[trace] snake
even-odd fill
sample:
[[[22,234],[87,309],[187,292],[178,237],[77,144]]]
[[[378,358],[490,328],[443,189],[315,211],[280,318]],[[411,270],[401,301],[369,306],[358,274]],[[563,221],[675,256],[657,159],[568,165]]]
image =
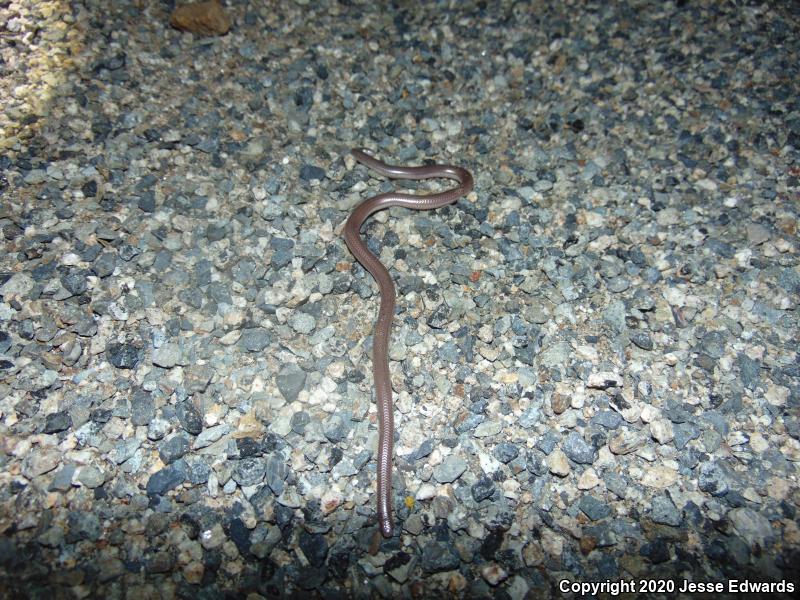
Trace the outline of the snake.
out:
[[[395,286],[388,270],[370,250],[360,236],[361,226],[370,216],[379,211],[396,206],[417,210],[433,210],[450,204],[469,193],[473,187],[473,178],[469,171],[456,166],[436,164],[420,166],[400,166],[387,164],[361,149],[352,149],[351,153],[355,160],[377,173],[390,179],[415,180],[442,178],[458,181],[457,186],[438,193],[419,195],[391,191],[373,196],[359,204],[348,217],[343,232],[346,243],[353,256],[374,278],[379,288],[380,300],[378,315],[374,328],[372,361],[374,390],[378,413],[377,496],[377,508],[379,527],[384,538],[392,537],[394,532],[392,512],[392,463],[394,432],[392,393],[388,357],[389,341],[396,300]]]

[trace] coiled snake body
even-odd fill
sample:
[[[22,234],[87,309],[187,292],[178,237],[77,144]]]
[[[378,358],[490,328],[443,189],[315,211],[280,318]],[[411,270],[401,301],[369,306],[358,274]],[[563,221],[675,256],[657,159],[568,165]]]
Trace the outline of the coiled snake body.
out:
[[[352,154],[357,161],[376,172],[392,179],[419,180],[433,178],[445,178],[457,181],[459,185],[443,192],[425,195],[418,195],[390,192],[374,196],[361,203],[351,214],[344,227],[345,240],[352,254],[375,279],[380,291],[380,306],[373,339],[373,375],[379,423],[379,437],[377,461],[377,498],[378,518],[381,532],[384,537],[392,537],[394,528],[392,514],[392,483],[391,478],[394,429],[392,395],[388,358],[389,339],[396,299],[395,288],[388,270],[368,248],[360,236],[360,227],[373,213],[394,206],[399,206],[416,210],[432,210],[452,203],[469,193],[473,186],[473,176],[463,168],[447,165],[431,165],[412,167],[388,165],[359,149],[352,149]]]

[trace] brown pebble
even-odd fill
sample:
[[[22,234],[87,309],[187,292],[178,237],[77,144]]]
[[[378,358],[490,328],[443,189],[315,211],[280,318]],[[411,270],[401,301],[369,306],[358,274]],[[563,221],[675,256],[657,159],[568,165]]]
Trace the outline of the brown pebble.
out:
[[[177,7],[173,12],[170,18],[170,24],[174,27],[183,31],[188,31],[203,36],[223,35],[228,32],[231,26],[230,19],[218,0],[208,0],[204,2],[192,3]]]
[[[593,536],[584,536],[579,540],[580,551],[584,556],[589,554],[597,545],[598,539]]]
[[[555,393],[551,398],[551,405],[552,409],[555,414],[560,414],[564,413],[570,404],[570,398],[566,395]]]

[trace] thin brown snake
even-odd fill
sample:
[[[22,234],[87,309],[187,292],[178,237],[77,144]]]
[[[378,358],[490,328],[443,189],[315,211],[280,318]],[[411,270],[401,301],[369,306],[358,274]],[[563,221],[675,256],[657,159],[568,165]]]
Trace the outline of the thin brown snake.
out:
[[[379,432],[377,464],[377,496],[378,519],[382,535],[387,538],[393,535],[394,527],[392,515],[392,459],[394,434],[392,393],[388,360],[388,345],[396,298],[394,284],[388,271],[375,255],[370,252],[360,237],[360,227],[373,213],[394,206],[399,206],[416,210],[432,210],[452,203],[469,193],[473,186],[473,176],[463,168],[447,165],[432,165],[409,167],[389,165],[358,149],[350,151],[358,162],[378,173],[392,179],[419,180],[433,178],[445,178],[457,181],[459,185],[443,192],[425,195],[417,195],[392,192],[379,194],[364,201],[351,213],[344,228],[345,240],[352,254],[375,279],[379,288],[381,301],[373,339],[373,373],[376,401],[378,408]]]

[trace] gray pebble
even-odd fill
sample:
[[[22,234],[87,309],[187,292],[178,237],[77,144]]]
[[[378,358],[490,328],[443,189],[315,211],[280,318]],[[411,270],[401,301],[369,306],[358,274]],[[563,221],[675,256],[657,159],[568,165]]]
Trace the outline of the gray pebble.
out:
[[[344,458],[337,463],[336,463],[331,472],[335,480],[341,477],[350,477],[358,473],[359,469],[355,465],[353,460],[348,458]]]
[[[433,450],[434,446],[433,441],[429,438],[424,440],[416,450],[409,456],[408,461],[414,462],[426,457],[430,455]]]
[[[317,166],[306,163],[307,164],[302,165],[299,172],[300,178],[306,181],[316,180],[320,180],[324,179],[326,174],[325,170]]]
[[[135,452],[140,448],[142,441],[135,438],[127,438],[129,439],[118,440],[110,454],[110,457],[113,462],[117,464],[121,464],[127,461],[134,456]]]
[[[135,391],[131,398],[131,422],[135,425],[148,425],[151,420],[155,417],[155,406],[151,395],[145,391],[141,389]]]
[[[576,432],[571,432],[567,437],[562,444],[562,448],[565,454],[572,460],[577,463],[584,464],[592,464],[596,459],[596,451],[593,447],[586,443],[580,434]]]
[[[607,288],[613,293],[620,293],[626,290],[630,287],[630,280],[624,277],[617,276],[607,280],[606,283]]]
[[[227,235],[227,223],[209,223],[206,228],[206,235],[207,239],[211,242],[215,242],[224,239]]]
[[[769,541],[773,540],[776,536],[775,530],[773,529],[769,520],[761,514],[750,508],[741,507],[732,509],[727,516],[736,532],[752,547],[756,544],[762,548],[766,547]]]
[[[58,412],[47,415],[43,432],[47,434],[51,434],[61,432],[69,429],[72,425],[72,420],[69,414],[65,411],[60,411]]]
[[[271,259],[271,266],[275,269],[281,269],[290,263],[294,256],[294,241],[290,239],[273,237],[270,241],[270,245],[274,252]]]
[[[306,411],[298,411],[293,414],[291,418],[291,427],[294,432],[302,435],[305,430],[307,425],[310,423],[311,419],[309,415]]]
[[[698,487],[703,491],[715,496],[722,496],[726,494],[730,488],[728,473],[718,462],[709,461],[701,464],[699,468]]]
[[[151,475],[146,485],[146,491],[149,497],[160,496],[175,488],[185,481],[187,468],[185,461],[179,460],[172,464]]]
[[[83,540],[96,541],[100,539],[103,529],[100,518],[96,515],[90,512],[82,511],[71,511],[67,517],[68,529],[65,540],[69,545]]]
[[[604,519],[611,515],[612,511],[611,507],[606,503],[590,495],[584,495],[577,504],[582,512],[593,521]]]
[[[6,354],[10,349],[12,344],[10,336],[4,331],[0,331],[0,354]]]
[[[421,566],[426,573],[433,573],[449,571],[457,569],[460,565],[460,561],[458,556],[452,547],[448,543],[437,541],[431,541],[422,549]]]
[[[603,312],[603,319],[616,333],[620,333],[624,332],[626,328],[625,317],[626,310],[624,302],[620,301],[614,301],[609,304],[607,308]]]
[[[403,526],[404,530],[412,535],[416,536],[420,534],[425,529],[425,525],[421,516],[419,513],[413,513],[404,521]]]
[[[608,429],[617,429],[622,424],[623,420],[619,413],[609,410],[602,410],[594,415],[591,420],[592,423]]]
[[[183,457],[188,451],[190,447],[189,440],[183,435],[178,434],[159,445],[159,454],[162,461],[166,464],[170,464]]]
[[[276,377],[276,384],[280,392],[288,402],[292,402],[297,399],[298,395],[305,385],[306,377],[306,373],[297,365],[293,363],[289,363],[283,367]]]
[[[261,458],[253,457],[240,460],[236,463],[232,476],[235,481],[242,487],[246,487],[255,485],[263,480],[267,469],[266,461]]]
[[[548,455],[553,451],[560,440],[560,436],[556,431],[548,430],[537,442],[536,446],[543,452]]]
[[[549,467],[547,463],[545,454],[537,449],[528,451],[527,455],[526,466],[528,471],[540,477],[546,475],[549,471]]]
[[[106,346],[106,355],[109,362],[117,368],[126,369],[134,369],[138,364],[140,360],[140,350],[131,344],[111,343]],[[96,326],[92,320],[92,325],[96,330]]]
[[[176,343],[167,343],[153,351],[152,358],[153,364],[160,367],[168,369],[180,364],[187,364],[183,358],[181,349]]]
[[[276,496],[282,495],[284,487],[284,481],[288,474],[288,469],[286,462],[280,454],[274,454],[267,459],[265,476],[267,484]]]
[[[147,438],[152,441],[157,441],[163,439],[170,429],[170,423],[165,419],[158,417],[152,419],[148,425]]]
[[[517,446],[511,443],[506,442],[502,442],[493,448],[493,456],[503,463],[506,464],[517,458],[519,454],[519,450]]]
[[[644,350],[650,351],[654,349],[654,344],[652,339],[650,335],[644,332],[635,332],[630,335],[630,339],[633,344],[640,348]]]
[[[480,502],[491,497],[494,493],[495,489],[494,481],[485,476],[481,478],[471,486],[471,493],[475,502]]]
[[[674,433],[673,443],[679,450],[684,448],[690,440],[697,439],[700,435],[700,428],[696,425],[692,423],[685,423],[681,424],[677,424],[673,425],[673,435]]]
[[[209,446],[220,439],[230,431],[230,427],[226,424],[220,424],[206,429],[197,435],[192,444],[193,449],[201,449]]]
[[[313,316],[303,312],[295,312],[289,317],[288,322],[292,329],[301,334],[306,335],[311,333],[314,329],[316,325],[316,321]]]
[[[202,432],[203,426],[203,422],[202,417],[192,401],[188,400],[180,402],[176,405],[176,415],[181,426],[184,430],[193,435],[198,435]]]
[[[651,506],[651,516],[654,522],[675,527],[679,526],[683,519],[682,513],[676,507],[670,499],[664,496],[656,496],[653,500]]]
[[[71,269],[62,275],[60,280],[63,287],[73,295],[80,295],[88,289],[87,277],[89,273],[87,271],[74,269]]]
[[[605,474],[603,478],[606,488],[620,498],[624,500],[628,484],[626,480],[621,474],[610,472]]]
[[[151,213],[155,212],[156,202],[154,193],[150,190],[144,190],[139,194],[141,194],[137,201],[137,205],[139,209],[146,213]]]
[[[99,469],[91,465],[87,465],[80,468],[75,479],[83,485],[91,489],[101,486],[105,481],[105,474]]]
[[[347,434],[347,429],[345,425],[344,420],[339,414],[333,414],[323,424],[323,432],[326,438],[333,443],[337,443],[343,440]]]
[[[196,456],[188,456],[185,460],[187,467],[187,480],[194,485],[198,485],[205,484],[208,480],[212,470],[210,466],[206,463],[202,457]]]
[[[298,538],[298,545],[311,565],[318,567],[323,565],[328,554],[329,548],[325,536],[318,533],[310,533],[306,531],[302,531]]]
[[[703,352],[714,359],[720,359],[724,355],[726,343],[725,337],[721,331],[710,331],[703,336],[700,343],[699,350]]]
[[[384,566],[384,571],[397,582],[401,584],[405,583],[413,571],[417,563],[417,557],[402,551],[388,559]]]
[[[433,473],[434,478],[440,483],[451,483],[460,477],[467,469],[467,464],[460,456],[450,455],[434,468]]]
[[[456,432],[460,434],[473,430],[486,420],[486,415],[471,413],[454,427]]]
[[[117,265],[117,261],[116,254],[109,252],[104,252],[97,257],[94,261],[91,268],[95,275],[101,278],[105,278],[112,275]]]
[[[737,356],[736,362],[739,368],[739,373],[745,387],[751,390],[758,386],[761,380],[760,375],[760,364],[757,360],[752,359],[741,351]]]
[[[63,492],[71,489],[73,476],[76,470],[76,466],[73,464],[65,464],[60,470],[56,472],[50,485],[48,488],[49,491],[61,491]]]
[[[271,343],[271,337],[269,331],[263,328],[251,328],[242,330],[242,335],[240,339],[240,344],[246,349],[251,352],[261,352]]]
[[[372,451],[365,449],[356,454],[353,458],[353,467],[358,471],[362,469],[372,457]]]

